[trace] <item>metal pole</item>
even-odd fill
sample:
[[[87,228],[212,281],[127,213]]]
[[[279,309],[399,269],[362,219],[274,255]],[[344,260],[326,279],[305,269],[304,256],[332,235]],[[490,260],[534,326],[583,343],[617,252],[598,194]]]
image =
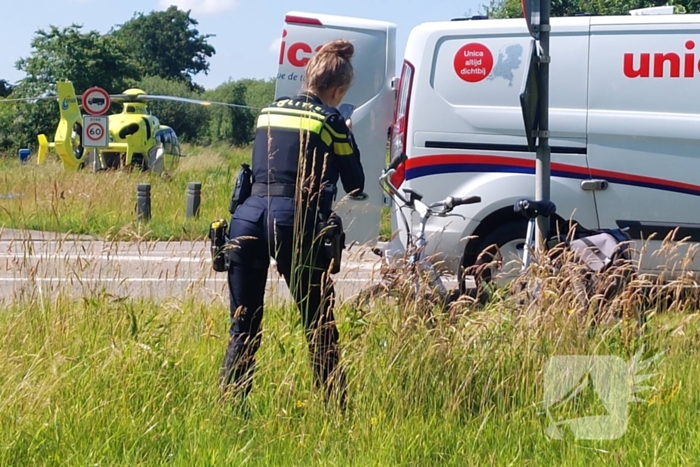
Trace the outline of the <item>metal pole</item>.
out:
[[[199,210],[201,202],[201,182],[189,182],[187,187],[186,200],[186,218],[199,217]]]
[[[93,172],[95,173],[97,172],[99,168],[98,157],[98,150],[95,146],[95,148],[93,148]]]
[[[138,221],[144,221],[148,222],[151,218],[151,187],[149,183],[139,183],[137,186],[137,196],[136,213]]]
[[[549,50],[550,28],[550,12],[551,0],[541,0],[541,17],[540,40],[541,51],[539,68],[540,72],[539,103],[539,133],[536,160],[536,179],[535,196],[536,200],[545,201],[550,201],[550,157],[548,113],[549,109],[549,69],[550,57]],[[539,252],[547,233],[549,225],[547,218],[539,216],[537,220],[538,227],[536,238],[536,247]]]

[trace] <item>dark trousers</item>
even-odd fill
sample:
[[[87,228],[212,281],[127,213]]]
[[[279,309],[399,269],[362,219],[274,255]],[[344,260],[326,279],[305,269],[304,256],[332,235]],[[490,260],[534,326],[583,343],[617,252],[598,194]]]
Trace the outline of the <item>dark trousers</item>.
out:
[[[221,372],[221,388],[224,393],[231,391],[246,396],[250,392],[255,364],[255,355],[261,343],[260,337],[265,289],[271,256],[276,259],[278,272],[283,276],[300,312],[314,372],[315,385],[324,387],[326,400],[335,394],[343,408],[345,403],[345,376],[339,366],[338,333],[333,315],[334,289],[324,262],[313,239],[314,231],[313,215],[295,216],[294,201],[288,198],[251,196],[239,207],[231,219],[229,236],[231,240],[232,254],[228,274],[231,320],[228,343]]]

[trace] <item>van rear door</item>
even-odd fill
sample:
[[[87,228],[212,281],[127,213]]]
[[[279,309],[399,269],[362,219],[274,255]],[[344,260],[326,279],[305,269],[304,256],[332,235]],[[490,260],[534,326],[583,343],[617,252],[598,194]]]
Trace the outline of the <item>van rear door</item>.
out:
[[[341,184],[335,210],[342,217],[348,243],[353,241],[373,244],[378,238],[383,199],[378,179],[386,164],[388,131],[393,119],[394,97],[392,82],[395,72],[395,39],[396,25],[392,23],[357,18],[297,12],[289,12],[285,18],[280,47],[278,74],[276,81],[276,98],[295,95],[303,89],[306,65],[315,52],[325,43],[338,39],[347,39],[354,45],[355,51],[352,61],[354,68],[354,81],[343,102],[356,105],[352,118],[353,132],[360,150],[365,176],[365,191],[367,199],[359,201],[344,197]]]

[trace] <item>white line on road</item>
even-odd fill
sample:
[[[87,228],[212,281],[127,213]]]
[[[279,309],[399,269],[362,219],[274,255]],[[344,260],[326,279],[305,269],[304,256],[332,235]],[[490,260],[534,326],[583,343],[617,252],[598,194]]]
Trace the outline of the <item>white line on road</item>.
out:
[[[227,282],[226,278],[191,279],[183,278],[175,278],[171,279],[157,278],[82,278],[84,279],[62,277],[62,278],[0,278],[0,283],[7,282],[23,282],[27,283],[32,282],[69,282],[74,283],[89,282],[98,283],[107,282],[126,283],[171,282],[187,282],[195,284],[209,282]],[[334,280],[335,283],[344,282],[355,282],[359,283],[363,282],[370,283],[366,278],[340,278]],[[277,282],[284,283],[284,279],[278,279],[268,278],[266,282]]]
[[[109,255],[73,254],[61,254],[56,252],[48,254],[18,254],[14,255],[8,254],[0,254],[0,258],[33,259],[56,260],[75,260],[80,259],[84,260],[91,259],[119,261],[170,262],[211,262],[211,258],[203,258],[181,257],[167,256],[125,255]]]
[[[40,259],[45,261],[56,260],[89,260],[91,259],[120,262],[164,262],[187,263],[211,263],[211,258],[198,258],[175,256],[116,255],[72,254],[62,254],[53,252],[49,254],[0,254],[0,259]],[[352,261],[345,261],[343,269],[376,269],[381,266],[377,263],[371,263]],[[271,265],[275,265],[275,261],[271,260]]]

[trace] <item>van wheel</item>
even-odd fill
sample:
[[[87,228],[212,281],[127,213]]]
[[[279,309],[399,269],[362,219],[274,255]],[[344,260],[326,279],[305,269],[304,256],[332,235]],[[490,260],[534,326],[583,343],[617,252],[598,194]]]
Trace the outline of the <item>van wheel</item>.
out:
[[[527,219],[513,220],[499,226],[486,236],[479,245],[476,263],[467,269],[467,274],[473,275],[479,289],[488,284],[498,288],[505,286],[516,277],[520,271],[521,266],[527,228]]]

